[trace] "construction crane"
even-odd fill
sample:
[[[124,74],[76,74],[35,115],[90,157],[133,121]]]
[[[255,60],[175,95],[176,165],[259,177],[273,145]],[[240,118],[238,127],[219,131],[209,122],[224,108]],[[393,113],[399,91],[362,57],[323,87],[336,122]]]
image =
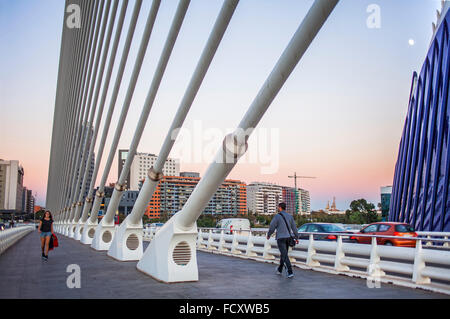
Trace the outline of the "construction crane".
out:
[[[297,176],[296,173],[295,171],[293,176],[288,176],[288,178],[294,178],[295,194],[297,193],[297,177],[298,179],[305,178],[315,178],[317,177],[305,176]],[[296,208],[296,214],[298,214],[298,206],[299,206],[297,203]],[[296,196],[296,203],[298,199],[298,196]]]

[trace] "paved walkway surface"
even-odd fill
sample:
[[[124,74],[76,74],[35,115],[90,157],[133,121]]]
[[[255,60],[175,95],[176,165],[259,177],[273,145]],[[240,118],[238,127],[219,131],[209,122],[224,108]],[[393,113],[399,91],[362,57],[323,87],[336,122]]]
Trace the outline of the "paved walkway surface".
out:
[[[202,252],[198,252],[199,281],[191,283],[163,284],[136,270],[136,262],[119,262],[107,256],[105,252],[98,252],[74,240],[58,235],[60,246],[50,253],[48,262],[41,261],[40,244],[36,230],[22,239],[0,256],[0,298],[154,298],[165,299],[169,298],[184,299],[223,299],[312,298],[449,298],[449,296],[416,289],[405,288],[387,284],[381,284],[381,288],[368,288],[364,279],[322,273],[310,270],[295,269],[295,278],[289,279],[276,275],[274,265],[254,261]],[[68,289],[66,282],[69,274],[66,270],[69,264],[78,264],[81,269],[81,288]]]

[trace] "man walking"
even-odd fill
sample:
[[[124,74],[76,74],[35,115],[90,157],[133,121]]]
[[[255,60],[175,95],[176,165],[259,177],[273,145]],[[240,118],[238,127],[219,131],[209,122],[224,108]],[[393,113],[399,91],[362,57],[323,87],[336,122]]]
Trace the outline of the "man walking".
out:
[[[288,255],[288,241],[290,237],[294,237],[297,244],[299,235],[297,229],[294,218],[285,211],[286,207],[286,203],[280,203],[278,206],[279,213],[275,215],[270,224],[270,227],[267,235],[267,239],[269,239],[276,229],[276,238],[278,247],[280,251],[280,264],[277,270],[277,274],[281,275],[285,264],[288,272],[287,278],[291,278],[294,277],[292,267]]]

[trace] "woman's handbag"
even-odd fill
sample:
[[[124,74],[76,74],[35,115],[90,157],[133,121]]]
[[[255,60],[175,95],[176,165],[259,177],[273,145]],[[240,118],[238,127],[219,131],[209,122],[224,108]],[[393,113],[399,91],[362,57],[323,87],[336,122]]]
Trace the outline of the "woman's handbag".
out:
[[[287,242],[289,247],[295,247],[296,244],[296,240],[295,239],[292,235],[292,233],[291,229],[288,224],[284,216],[280,213],[280,214],[284,221],[286,225],[288,231],[290,235]]]
[[[52,236],[50,238],[49,247],[49,251],[55,249],[53,248],[58,247],[58,240],[56,236],[57,235],[52,234]]]

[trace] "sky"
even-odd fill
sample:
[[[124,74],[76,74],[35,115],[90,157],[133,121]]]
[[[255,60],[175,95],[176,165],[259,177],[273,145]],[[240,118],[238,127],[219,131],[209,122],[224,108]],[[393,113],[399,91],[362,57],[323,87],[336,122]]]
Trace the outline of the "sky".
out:
[[[407,110],[412,74],[420,71],[432,37],[432,22],[436,22],[436,11],[442,4],[436,0],[341,0],[316,37],[265,114],[249,142],[249,151],[228,176],[249,183],[256,181],[293,186],[295,181],[287,177],[295,173],[316,178],[298,180],[297,185],[310,191],[312,210],[323,209],[335,196],[338,209],[346,210],[352,200],[362,198],[376,204],[380,201],[380,187],[392,184],[399,143]],[[37,195],[37,204],[45,205],[55,98],[64,9],[64,0],[0,0],[0,159],[18,160],[25,170],[24,185]],[[203,174],[225,135],[237,126],[313,2],[309,0],[241,0],[238,6],[184,124],[183,133],[169,156],[181,160],[181,171],[197,171]],[[137,150],[157,155],[223,2],[218,0],[192,0]],[[161,4],[118,148],[128,149],[177,4],[176,0],[164,0]],[[121,88],[97,179],[99,183],[123,102],[151,2],[144,0]],[[114,83],[125,35],[122,35],[111,83]],[[118,177],[117,155],[107,182],[115,182]],[[130,0],[125,23],[127,30],[134,2]],[[379,15],[374,17],[373,5],[379,9]],[[111,84],[106,105],[107,109],[112,89]]]

